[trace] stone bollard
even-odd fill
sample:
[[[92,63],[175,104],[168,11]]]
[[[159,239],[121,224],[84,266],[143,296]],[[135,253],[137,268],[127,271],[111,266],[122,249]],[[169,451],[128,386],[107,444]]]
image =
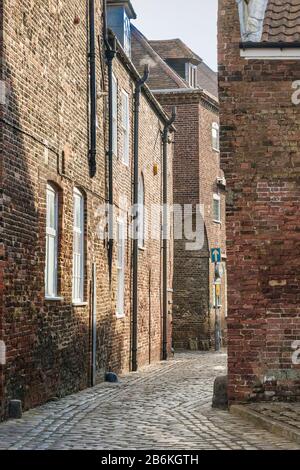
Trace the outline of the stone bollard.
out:
[[[107,372],[109,373],[106,373],[105,377],[105,381],[111,383],[117,383],[119,382],[117,374],[111,372]]]
[[[22,417],[22,404],[21,400],[11,400],[9,403],[9,418],[12,419],[21,419]]]
[[[228,377],[226,376],[220,376],[215,379],[212,406],[214,408],[223,409],[228,409],[228,393],[227,389],[228,385]]]

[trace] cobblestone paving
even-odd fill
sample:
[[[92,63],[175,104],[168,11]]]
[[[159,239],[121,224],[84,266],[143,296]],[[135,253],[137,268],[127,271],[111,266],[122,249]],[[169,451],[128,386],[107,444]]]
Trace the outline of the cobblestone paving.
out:
[[[212,387],[215,376],[224,374],[226,370],[226,355],[218,353],[191,353],[176,354],[175,358],[167,362],[148,367],[139,372],[126,375],[119,384],[101,384],[95,387],[24,413],[22,420],[10,421],[0,424],[0,449],[142,449],[185,450],[208,449],[297,449],[298,445],[275,436],[223,411],[211,410]]]

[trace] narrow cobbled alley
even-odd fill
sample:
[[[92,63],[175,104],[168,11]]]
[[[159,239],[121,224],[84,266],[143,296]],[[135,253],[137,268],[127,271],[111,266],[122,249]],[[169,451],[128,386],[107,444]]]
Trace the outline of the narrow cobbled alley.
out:
[[[121,377],[119,384],[102,383],[93,388],[48,404],[24,413],[23,419],[5,422],[0,425],[0,449],[123,449],[148,449],[184,450],[208,449],[297,449],[299,445],[259,429],[241,419],[223,411],[213,410],[211,406],[212,392],[214,378],[226,372],[226,353],[209,353],[189,352],[176,354],[175,358],[167,362],[150,366],[138,372]]]

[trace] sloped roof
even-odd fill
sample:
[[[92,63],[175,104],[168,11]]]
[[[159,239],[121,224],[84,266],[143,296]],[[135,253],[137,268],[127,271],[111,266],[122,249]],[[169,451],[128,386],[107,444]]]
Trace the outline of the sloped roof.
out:
[[[286,42],[290,43],[295,42],[300,42],[300,0],[269,0],[268,3],[265,15],[262,38],[262,42]]]
[[[198,66],[198,70],[197,77],[198,86],[205,90],[206,90],[215,97],[217,98],[218,96],[218,77],[217,73],[212,70],[206,63],[202,61]]]
[[[165,51],[165,43],[173,42],[172,48],[176,44],[183,45],[185,51],[189,50],[189,57],[184,56],[186,60],[191,60],[191,57],[197,57],[197,86],[217,98],[218,98],[218,78],[217,73],[210,69],[208,65],[204,63],[202,59],[187,47],[181,40],[161,41],[149,41],[136,27],[132,25],[132,59],[139,72],[142,74],[145,64],[150,64],[150,76],[148,82],[149,86],[153,91],[157,90],[190,89],[189,84],[170,66],[166,63],[165,59],[169,58],[169,44]],[[159,47],[153,48],[153,43],[160,43]],[[162,55],[157,52],[160,50]],[[178,55],[182,55],[180,51]],[[173,59],[175,54],[174,52]]]
[[[148,41],[145,37],[135,26],[131,25],[132,39],[132,60],[141,75],[146,64],[150,65],[150,74],[148,82],[151,89],[174,88],[188,88],[188,84],[170,67],[165,62],[150,45]]]
[[[196,62],[200,62],[203,60],[199,56],[192,51],[181,39],[177,38],[178,39],[162,40],[150,40],[149,43],[154,50],[164,59],[185,59],[190,60]]]

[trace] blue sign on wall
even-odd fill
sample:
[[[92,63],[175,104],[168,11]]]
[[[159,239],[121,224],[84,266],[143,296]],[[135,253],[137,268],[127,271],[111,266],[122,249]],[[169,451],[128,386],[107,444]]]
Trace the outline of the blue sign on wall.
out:
[[[221,261],[221,248],[213,248],[211,251],[211,261],[214,263],[220,263]]]

